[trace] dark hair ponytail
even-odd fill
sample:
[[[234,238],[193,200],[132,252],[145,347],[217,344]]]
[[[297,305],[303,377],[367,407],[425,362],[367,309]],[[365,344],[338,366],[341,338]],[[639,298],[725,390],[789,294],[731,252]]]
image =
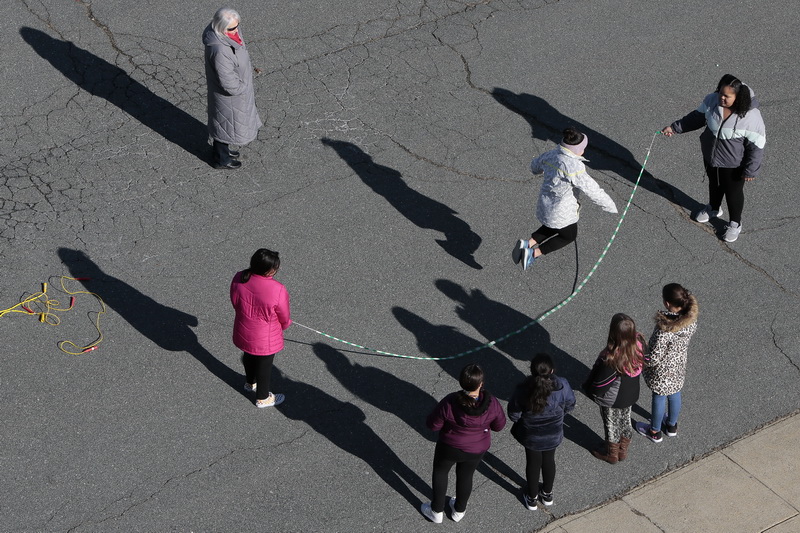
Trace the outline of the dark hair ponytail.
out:
[[[277,271],[280,267],[279,253],[263,248],[256,251],[252,256],[250,260],[250,267],[242,272],[241,279],[241,283],[246,283],[252,274],[265,275],[271,271]]]
[[[752,98],[750,88],[744,84],[736,77],[730,74],[725,74],[720,79],[717,86],[716,93],[720,93],[724,87],[729,87],[735,92],[736,96],[734,102],[731,106],[731,111],[741,117],[745,116],[752,106]]]
[[[459,381],[462,391],[458,398],[459,403],[464,407],[471,408],[476,406],[477,400],[468,395],[467,392],[472,392],[479,388],[484,381],[484,373],[481,367],[476,364],[468,364],[462,369],[459,377]]]
[[[679,309],[678,314],[683,316],[689,313],[692,303],[691,293],[678,283],[671,283],[664,286],[662,290],[662,296],[664,301],[674,307],[678,307]]]
[[[534,414],[541,413],[547,405],[547,400],[549,396],[555,388],[555,384],[552,376],[554,369],[553,361],[549,355],[545,353],[537,353],[531,361],[531,375],[527,380],[527,395],[525,409]]]

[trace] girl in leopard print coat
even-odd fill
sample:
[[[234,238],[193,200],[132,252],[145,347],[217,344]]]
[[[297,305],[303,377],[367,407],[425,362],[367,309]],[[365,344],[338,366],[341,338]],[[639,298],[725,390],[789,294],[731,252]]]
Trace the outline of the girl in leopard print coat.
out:
[[[651,421],[649,425],[641,423],[637,424],[637,431],[655,442],[660,442],[662,438],[661,428],[664,424],[667,436],[676,436],[678,418],[681,408],[681,392],[685,378],[688,344],[697,327],[698,308],[697,299],[687,290],[676,282],[663,286],[662,294],[666,311],[659,311],[655,317],[655,328],[649,341],[650,355],[643,372],[646,385],[652,390]]]

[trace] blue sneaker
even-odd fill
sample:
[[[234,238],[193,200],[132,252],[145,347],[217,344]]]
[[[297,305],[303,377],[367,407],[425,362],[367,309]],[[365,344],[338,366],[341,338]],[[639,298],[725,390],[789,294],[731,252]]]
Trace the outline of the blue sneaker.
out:
[[[535,261],[534,253],[534,249],[526,247],[524,251],[523,266],[523,270],[527,270]]]
[[[522,259],[524,254],[524,250],[528,248],[527,241],[521,238],[515,245],[512,251],[511,257],[515,264],[519,264]]]

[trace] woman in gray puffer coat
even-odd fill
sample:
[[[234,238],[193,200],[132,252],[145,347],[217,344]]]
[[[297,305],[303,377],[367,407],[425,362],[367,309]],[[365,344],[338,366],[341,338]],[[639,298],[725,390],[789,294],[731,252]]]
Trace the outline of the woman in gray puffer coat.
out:
[[[721,238],[727,242],[736,242],[741,231],[741,218],[744,206],[744,183],[755,180],[761,167],[766,138],[765,128],[758,103],[752,90],[733,75],[727,73],[719,81],[715,92],[707,95],[696,110],[661,130],[666,137],[707,127],[700,136],[701,148],[708,177],[709,203],[691,216],[694,220],[703,223],[723,215],[722,200],[726,199],[730,220]]]
[[[663,286],[662,295],[666,311],[659,311],[655,318],[656,325],[649,343],[650,354],[643,371],[645,382],[652,391],[651,416],[651,424],[637,423],[636,430],[654,442],[661,442],[663,425],[668,436],[677,436],[677,424],[682,402],[681,395],[686,373],[688,344],[697,327],[698,305],[696,298],[680,284],[672,283]]]
[[[236,169],[241,167],[241,162],[237,159],[239,152],[230,150],[229,144],[244,145],[254,140],[262,123],[255,105],[253,78],[253,70],[248,52],[239,30],[240,16],[235,10],[228,8],[221,8],[215,14],[210,24],[205,28],[202,38],[205,49],[205,66],[208,94],[208,124],[209,136],[213,141],[213,164],[214,168]]]

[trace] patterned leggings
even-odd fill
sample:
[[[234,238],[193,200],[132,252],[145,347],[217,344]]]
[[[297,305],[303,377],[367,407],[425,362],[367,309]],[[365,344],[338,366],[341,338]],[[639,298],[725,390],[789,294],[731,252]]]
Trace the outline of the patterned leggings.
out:
[[[622,437],[631,438],[633,434],[631,420],[631,407],[624,408],[600,407],[602,419],[604,423],[605,437],[606,442],[618,443]]]

